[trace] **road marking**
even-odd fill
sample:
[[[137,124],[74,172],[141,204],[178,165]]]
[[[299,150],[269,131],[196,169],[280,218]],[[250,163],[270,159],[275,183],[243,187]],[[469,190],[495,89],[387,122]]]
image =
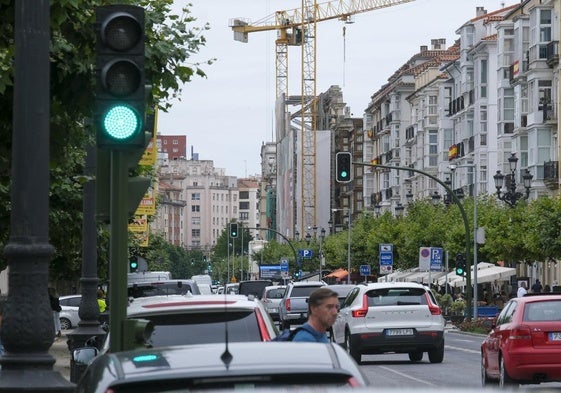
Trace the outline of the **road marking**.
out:
[[[423,383],[430,386],[438,386],[428,381],[427,381],[413,377],[409,375],[398,371],[388,367],[382,366],[378,366],[381,368],[388,371],[392,372],[401,376],[417,382]]]
[[[452,346],[448,345],[445,345],[445,348],[461,351],[471,353],[475,353],[479,354],[480,352],[479,350],[475,350],[459,347]]]

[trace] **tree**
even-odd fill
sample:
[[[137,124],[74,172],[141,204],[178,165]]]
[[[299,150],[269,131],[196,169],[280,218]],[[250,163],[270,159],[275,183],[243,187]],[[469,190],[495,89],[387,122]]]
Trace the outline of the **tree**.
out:
[[[95,7],[110,2],[97,0],[69,0],[64,2],[51,2],[51,132],[50,155],[51,162],[50,209],[50,241],[56,250],[51,266],[51,277],[70,279],[79,277],[81,267],[82,185],[86,180],[83,175],[83,168],[86,145],[94,140],[94,132],[89,126],[93,108],[95,39],[94,29]],[[133,1],[123,0],[120,2],[141,5],[146,9],[147,37],[147,73],[150,77],[152,89],[150,106],[156,105],[164,111],[170,107],[172,100],[180,97],[183,84],[189,82],[196,75],[205,77],[204,71],[200,68],[201,64],[211,65],[214,59],[199,63],[189,61],[206,42],[202,34],[209,26],[197,27],[188,7],[184,7],[180,16],[171,13],[172,0],[151,0]],[[0,13],[3,19],[0,28],[0,103],[3,108],[12,108],[14,75],[13,65],[14,51],[14,1],[0,2]],[[12,118],[12,110],[0,111],[0,138],[3,142],[0,146],[0,200],[4,201],[0,206],[0,247],[4,248],[8,240],[10,223],[10,197]],[[104,270],[106,265],[105,254],[100,253],[100,271]],[[0,268],[5,268],[7,261],[0,255]],[[105,236],[100,228],[100,240]]]

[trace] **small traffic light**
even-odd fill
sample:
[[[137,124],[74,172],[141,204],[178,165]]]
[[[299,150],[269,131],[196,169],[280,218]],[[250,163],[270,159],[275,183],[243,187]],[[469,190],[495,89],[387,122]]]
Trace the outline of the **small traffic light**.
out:
[[[129,261],[129,272],[137,272],[138,268],[138,261],[136,257],[132,257]]]
[[[236,223],[230,223],[230,238],[237,238],[238,236],[238,224]]]
[[[145,109],[146,105],[145,60],[145,24],[144,11],[143,7],[119,4],[115,5],[101,6],[96,8],[96,71],[95,120],[97,132],[97,147],[112,149],[144,148],[145,144]]]
[[[349,183],[352,179],[352,160],[350,152],[338,152],[336,155],[336,181],[340,183]]]
[[[455,269],[456,275],[461,276],[465,276],[467,275],[466,266],[466,262],[463,254],[459,253],[458,253],[456,257],[455,264]]]

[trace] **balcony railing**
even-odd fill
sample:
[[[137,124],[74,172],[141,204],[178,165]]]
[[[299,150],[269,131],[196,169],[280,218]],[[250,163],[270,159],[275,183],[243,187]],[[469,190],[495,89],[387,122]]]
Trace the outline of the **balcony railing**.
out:
[[[546,49],[546,60],[549,67],[552,68],[558,64],[559,62],[559,56],[558,41],[552,41],[547,44]]]

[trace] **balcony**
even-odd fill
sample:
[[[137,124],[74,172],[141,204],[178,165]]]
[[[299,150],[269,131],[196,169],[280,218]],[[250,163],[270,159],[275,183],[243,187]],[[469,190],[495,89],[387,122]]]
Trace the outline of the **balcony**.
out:
[[[544,162],[544,184],[550,189],[558,189],[559,185],[559,161],[550,161],[548,162]]]
[[[546,49],[546,61],[548,65],[550,68],[554,68],[558,63],[559,65],[559,56],[558,41],[552,41],[547,44]]]

